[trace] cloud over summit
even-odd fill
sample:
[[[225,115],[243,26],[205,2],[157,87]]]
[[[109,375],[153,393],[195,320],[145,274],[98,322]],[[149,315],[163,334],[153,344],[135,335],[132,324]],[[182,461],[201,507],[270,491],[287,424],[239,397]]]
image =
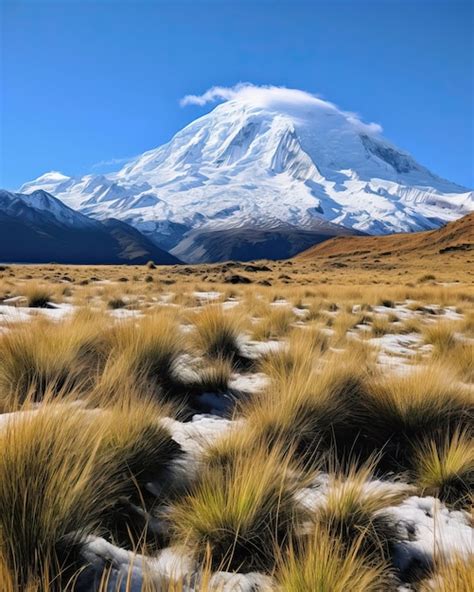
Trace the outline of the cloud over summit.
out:
[[[350,122],[360,127],[365,131],[374,134],[381,133],[382,127],[376,123],[364,123],[358,114],[342,110],[334,104],[306,91],[284,87],[270,86],[258,86],[248,83],[241,82],[232,87],[214,86],[199,95],[190,94],[181,99],[180,105],[184,107],[190,105],[204,106],[210,103],[226,101],[237,101],[247,105],[269,109],[282,110],[295,112],[317,110],[324,111],[342,116]]]

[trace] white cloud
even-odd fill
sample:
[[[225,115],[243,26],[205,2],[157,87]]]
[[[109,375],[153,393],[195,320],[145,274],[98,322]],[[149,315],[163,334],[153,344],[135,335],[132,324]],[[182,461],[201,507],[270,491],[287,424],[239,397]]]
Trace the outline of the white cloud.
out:
[[[180,105],[183,106],[194,105],[203,106],[208,103],[215,102],[221,100],[230,100],[236,98],[244,89],[253,88],[258,88],[248,83],[240,83],[232,87],[213,86],[201,95],[187,95],[180,100]]]
[[[91,169],[96,169],[105,167],[110,166],[124,164],[136,158],[136,156],[127,156],[129,157],[112,158],[107,160],[103,160],[96,163],[92,165]]]
[[[376,123],[364,123],[358,114],[341,110],[334,104],[306,91],[276,86],[257,86],[250,83],[241,82],[232,87],[213,86],[201,95],[187,95],[180,100],[180,106],[194,105],[203,106],[209,103],[234,100],[254,106],[279,109],[278,107],[295,110],[307,108],[323,110],[344,116],[351,123],[358,126],[371,133],[381,133],[382,127]]]

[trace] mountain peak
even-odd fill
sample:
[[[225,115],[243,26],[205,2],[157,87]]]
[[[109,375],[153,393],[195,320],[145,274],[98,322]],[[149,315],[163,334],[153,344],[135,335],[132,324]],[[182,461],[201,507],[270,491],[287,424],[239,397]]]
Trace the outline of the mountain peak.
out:
[[[289,89],[259,88],[242,85],[224,102],[182,129],[166,144],[143,154],[114,173],[73,178],[57,173],[49,173],[22,187],[25,192],[43,188],[73,207],[98,218],[115,217],[132,224],[168,249],[176,246],[188,232],[201,228],[206,231],[218,228],[268,227],[269,223],[303,229],[314,229],[329,224],[370,233],[390,233],[435,228],[474,209],[473,192],[440,178],[418,163],[408,154],[383,138],[380,125],[364,122],[356,115],[302,91]]]

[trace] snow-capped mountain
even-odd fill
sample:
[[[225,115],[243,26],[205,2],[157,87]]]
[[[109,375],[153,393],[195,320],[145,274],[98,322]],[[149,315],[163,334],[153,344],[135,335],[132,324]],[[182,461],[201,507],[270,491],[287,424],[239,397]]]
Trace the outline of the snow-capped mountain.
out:
[[[142,263],[152,260],[160,264],[172,264],[179,263],[178,259],[158,247],[154,242],[126,223],[113,219],[95,220],[73,210],[57,199],[43,190],[37,190],[28,195],[0,190],[0,262],[24,262],[37,263],[54,261],[64,263],[104,264],[117,263]]]
[[[196,235],[200,229],[206,233],[238,228],[266,230],[284,227],[328,232],[332,229],[350,229],[376,234],[413,231],[437,227],[474,209],[474,192],[440,178],[418,163],[410,155],[383,139],[379,126],[364,123],[357,117],[302,91],[277,88],[259,88],[257,92],[236,93],[235,97],[221,104],[177,133],[169,143],[143,154],[113,174],[70,177],[56,172],[48,173],[22,186],[22,193],[44,188],[73,208],[98,218],[115,217],[130,223],[165,248],[174,248],[173,253],[180,255],[180,241],[184,241],[188,259],[201,260],[207,257],[201,252],[193,256],[187,237]]]

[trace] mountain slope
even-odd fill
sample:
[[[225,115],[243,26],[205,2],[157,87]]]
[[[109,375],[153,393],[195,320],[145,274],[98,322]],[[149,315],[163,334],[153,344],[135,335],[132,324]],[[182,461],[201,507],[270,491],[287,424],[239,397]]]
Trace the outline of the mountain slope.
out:
[[[25,192],[41,189],[51,192],[72,207],[97,218],[114,217],[131,224],[167,249],[175,248],[178,253],[186,251],[189,260],[200,260],[189,244],[189,233],[201,228],[204,233],[237,228],[267,230],[280,227],[320,231],[326,224],[328,232],[334,225],[373,234],[433,229],[474,209],[473,192],[440,178],[419,164],[408,154],[383,139],[378,126],[361,122],[355,115],[341,111],[333,105],[300,91],[285,89],[269,88],[236,96],[178,132],[169,143],[141,155],[113,174],[69,177],[56,172],[46,174],[24,185],[21,190]]]
[[[309,261],[321,259],[330,259],[334,261],[349,258],[353,261],[358,259],[395,258],[409,257],[420,259],[445,254],[470,252],[474,255],[474,213],[471,213],[436,230],[405,234],[395,234],[386,236],[344,237],[337,237],[303,251],[295,259],[303,261]]]
[[[288,259],[304,249],[327,240],[335,236],[347,236],[361,233],[348,229],[340,228],[336,226],[332,229],[324,226],[320,230],[314,229],[303,229],[282,225],[278,228],[263,230],[254,227],[240,228],[226,228],[218,230],[206,229],[199,229],[189,232],[185,238],[172,250],[173,254],[185,261],[206,262],[210,263],[228,261],[249,261],[257,259]]]
[[[46,192],[38,190],[29,195],[24,195],[0,190],[0,260],[4,262],[26,262],[33,263],[52,262],[86,264],[141,263],[152,260],[160,264],[174,264],[180,261],[176,258],[162,250],[135,229],[122,222],[114,220],[96,221],[74,211]]]

